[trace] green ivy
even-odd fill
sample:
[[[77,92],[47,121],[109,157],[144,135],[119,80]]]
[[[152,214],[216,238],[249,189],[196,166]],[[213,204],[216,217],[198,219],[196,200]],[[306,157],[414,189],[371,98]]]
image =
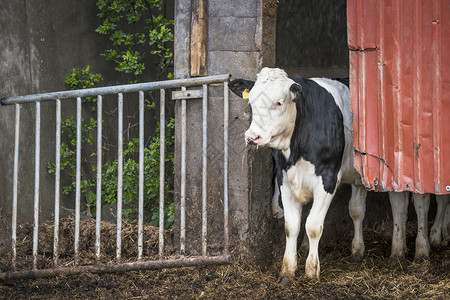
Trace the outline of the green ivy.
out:
[[[153,55],[159,58],[158,75],[167,69],[168,63],[173,57],[172,49],[168,48],[167,44],[173,41],[173,34],[171,28],[173,21],[165,18],[161,13],[163,6],[163,0],[98,0],[97,5],[102,23],[95,31],[108,36],[112,46],[101,54],[106,60],[115,62],[115,71],[136,76],[131,83],[137,83],[137,78],[146,69],[143,60],[145,56]],[[149,142],[144,149],[144,208],[150,212],[154,225],[159,225],[159,180],[160,156],[159,150],[160,144],[158,127],[156,134]],[[62,132],[64,142],[61,143],[61,173],[71,180],[68,184],[62,187],[63,194],[68,195],[76,190],[76,121],[73,117],[62,121]],[[139,150],[139,139],[133,139],[125,143],[123,161],[123,203],[138,202],[139,194],[139,164],[135,159]],[[165,198],[165,220],[164,225],[166,229],[172,228],[174,216],[173,187],[167,182],[173,182],[173,164],[174,120],[170,119],[165,127],[166,133],[165,146],[166,152],[165,163],[166,167]],[[86,200],[86,204],[90,213],[95,214],[96,195],[96,172],[97,165],[91,161],[91,157],[95,157],[97,153],[92,151],[89,158],[82,157],[81,182],[81,191]],[[104,162],[102,169],[102,181],[101,185],[102,205],[117,203],[117,176],[118,160]],[[91,72],[91,66],[79,69],[73,68],[64,81],[71,90],[92,88],[100,85],[103,79],[102,74]],[[104,124],[98,124],[95,118],[97,97],[87,97],[82,100],[90,107],[90,111],[93,116],[82,120],[82,147],[85,151],[92,148],[97,127]],[[57,165],[53,162],[48,162],[48,173],[54,173]],[[155,103],[147,98],[145,109],[155,109]],[[124,216],[130,213],[131,209],[123,209]],[[103,146],[103,158],[109,149]],[[172,73],[168,73],[168,78],[173,79]]]
[[[95,31],[108,36],[114,48],[106,49],[102,55],[105,59],[115,63],[115,69],[120,72],[137,75],[142,74],[146,66],[142,61],[145,55],[136,50],[138,46],[149,47],[151,55],[157,55],[160,61],[159,66],[161,70],[165,70],[168,62],[172,60],[173,56],[173,50],[167,47],[167,43],[172,42],[174,38],[172,31],[170,28],[174,21],[167,19],[160,13],[163,7],[163,0],[98,0],[97,5],[100,12],[98,16],[104,21]],[[129,26],[123,26],[125,21]]]

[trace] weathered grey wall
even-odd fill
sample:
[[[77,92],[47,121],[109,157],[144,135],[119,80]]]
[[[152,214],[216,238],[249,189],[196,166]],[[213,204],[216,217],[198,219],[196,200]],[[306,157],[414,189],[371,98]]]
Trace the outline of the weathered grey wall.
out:
[[[0,0],[0,97],[14,96],[62,90],[67,90],[64,80],[72,68],[81,68],[91,64],[91,72],[103,74],[105,84],[127,83],[129,79],[114,71],[114,66],[98,55],[111,46],[107,37],[97,34],[95,30],[101,22],[97,15],[96,1],[88,0],[73,1],[69,0],[52,0],[40,1],[20,0],[14,1]],[[3,250],[10,234],[12,190],[14,136],[14,106],[2,106],[0,110],[0,227],[0,250]],[[18,206],[19,221],[32,221],[34,189],[34,132],[35,112],[34,105],[22,105],[20,136]],[[55,107],[53,103],[46,102],[41,104],[41,113],[40,202],[40,221],[47,219],[53,215],[54,183],[54,176],[47,173],[47,162],[54,161],[55,119]],[[115,144],[117,116],[111,113],[110,120],[111,126],[105,126],[105,134],[111,134],[111,143]],[[74,206],[74,197],[63,197],[61,215],[67,215]],[[75,109],[73,101],[63,101],[63,119],[74,115]],[[147,69],[141,80],[156,80],[155,72],[150,71],[154,64],[151,60],[146,60]],[[125,122],[134,122],[126,116],[135,109],[135,104],[127,101],[125,105]],[[113,110],[117,101],[111,101],[104,104],[105,111]],[[173,2],[168,1],[168,17],[173,18]],[[154,128],[150,123],[146,128],[148,135]],[[148,113],[145,120],[150,120],[152,116]],[[107,123],[108,116],[104,116]]]
[[[67,89],[63,81],[72,67],[80,67],[94,63],[98,67],[93,71],[105,73],[109,66],[98,57],[106,40],[94,32],[93,28],[98,24],[95,1],[10,1],[2,0],[0,14],[0,65],[0,93],[1,97]],[[20,148],[18,209],[19,221],[29,220],[32,215],[34,183],[34,105],[24,105],[22,108],[20,134]],[[0,195],[1,219],[3,225],[10,224],[12,191],[12,171],[14,139],[14,106],[0,107],[1,144],[0,149]],[[54,193],[53,178],[46,171],[47,162],[54,159],[54,141],[54,104],[44,102],[41,107],[42,118],[41,131],[41,187],[40,192],[41,206],[40,210],[42,219],[52,217],[52,197]],[[5,235],[9,236],[9,230],[2,231],[1,241],[5,241]]]

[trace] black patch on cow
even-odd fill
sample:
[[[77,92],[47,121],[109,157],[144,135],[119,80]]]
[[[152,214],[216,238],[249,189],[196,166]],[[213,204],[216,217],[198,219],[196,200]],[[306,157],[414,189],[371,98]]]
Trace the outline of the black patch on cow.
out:
[[[286,165],[285,170],[295,165],[296,162],[302,158],[312,163],[315,167],[315,174],[322,177],[324,190],[330,194],[334,193],[337,183],[337,175],[341,166],[345,143],[344,129],[342,112],[336,104],[332,95],[324,88],[315,82],[297,75],[293,79],[301,86],[301,90],[295,98],[297,113],[294,131],[291,140],[290,147],[291,153],[287,162],[283,162],[284,156],[281,152],[277,155],[281,166]]]
[[[255,83],[256,82],[252,81],[241,79],[237,79],[228,83],[228,86],[233,93],[242,98],[242,92],[246,89],[247,89],[251,90]]]

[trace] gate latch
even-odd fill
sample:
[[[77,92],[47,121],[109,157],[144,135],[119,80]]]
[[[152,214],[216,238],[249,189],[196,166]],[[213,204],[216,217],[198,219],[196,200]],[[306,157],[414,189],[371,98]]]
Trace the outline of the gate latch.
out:
[[[173,91],[172,94],[172,100],[192,99],[196,99],[203,98],[203,90],[199,89],[200,90],[195,90],[177,91]]]

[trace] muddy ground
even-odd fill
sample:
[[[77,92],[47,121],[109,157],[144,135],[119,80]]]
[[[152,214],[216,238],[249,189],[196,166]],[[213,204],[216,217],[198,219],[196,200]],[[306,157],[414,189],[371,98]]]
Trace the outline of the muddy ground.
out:
[[[0,299],[7,299],[303,299],[450,299],[450,247],[432,252],[430,261],[413,262],[415,232],[413,223],[409,223],[407,241],[410,251],[404,261],[389,261],[391,228],[388,224],[382,224],[375,229],[365,228],[366,250],[366,258],[360,263],[352,262],[349,257],[350,251],[351,235],[344,236],[333,244],[320,248],[321,270],[320,281],[310,280],[304,277],[305,254],[301,257],[296,277],[290,284],[282,285],[276,282],[281,263],[283,247],[279,247],[274,254],[276,258],[272,265],[254,266],[247,265],[237,258],[233,264],[213,267],[172,269],[109,274],[85,274],[74,276],[61,276],[47,279],[13,280],[0,282]],[[149,239],[144,248],[144,255],[152,256],[153,251],[157,251],[156,228],[145,227],[145,234]],[[136,224],[125,224],[125,240],[134,241],[136,236],[131,229]],[[83,239],[92,246],[92,235],[88,228],[93,227],[89,220],[87,225],[83,222],[82,232],[89,235]],[[39,263],[40,267],[46,267],[51,261],[51,255],[43,251]],[[124,255],[135,255],[134,247],[135,243],[124,242]],[[0,261],[2,271],[8,268],[8,258],[4,257]],[[102,228],[102,232],[114,234],[113,227]],[[29,258],[18,260],[18,268],[22,262],[30,263]],[[92,258],[82,254],[83,264]],[[51,243],[39,240],[47,249]],[[71,226],[70,220],[63,228]],[[62,256],[60,263],[66,264]],[[29,252],[17,255],[29,255]],[[26,238],[27,245],[32,245]]]

